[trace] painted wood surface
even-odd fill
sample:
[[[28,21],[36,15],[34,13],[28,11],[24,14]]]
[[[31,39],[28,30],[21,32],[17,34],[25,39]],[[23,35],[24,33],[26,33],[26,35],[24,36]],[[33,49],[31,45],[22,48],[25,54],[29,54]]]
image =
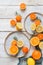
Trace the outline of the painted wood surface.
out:
[[[0,65],[13,65],[11,64],[16,65],[17,65],[18,61],[18,59],[16,58],[12,58],[8,56],[5,52],[4,47],[4,42],[6,37],[10,32],[11,30],[11,32],[16,30],[16,28],[12,28],[10,25],[10,21],[13,17],[14,20],[15,16],[15,13],[16,11],[21,15],[23,19],[22,18],[22,23],[24,26],[24,20],[26,16],[27,15],[32,12],[38,12],[43,14],[43,0],[0,0]],[[24,12],[21,11],[19,6],[21,2],[22,3],[23,2],[26,3],[27,7],[26,6],[26,11]],[[24,29],[23,28],[23,30],[24,30]],[[3,32],[4,31],[6,32]],[[9,31],[9,32],[8,33],[8,31]],[[42,63],[42,65],[43,65],[43,64]]]

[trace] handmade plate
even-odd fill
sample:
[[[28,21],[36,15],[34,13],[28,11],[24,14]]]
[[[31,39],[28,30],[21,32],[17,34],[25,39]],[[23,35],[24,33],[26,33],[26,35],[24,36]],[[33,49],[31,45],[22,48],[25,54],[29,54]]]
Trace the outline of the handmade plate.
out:
[[[24,42],[24,46],[28,47],[30,50],[30,45],[28,37],[22,32],[18,32],[16,31],[11,33],[6,37],[4,45],[5,50],[8,55],[12,56],[14,55],[10,55],[9,52],[9,48],[11,44],[11,39],[12,41],[14,37],[17,37],[18,40],[22,40]],[[18,57],[17,58],[25,56],[25,55],[22,51],[21,49],[20,52],[14,57]]]
[[[30,28],[30,27],[33,22],[34,21],[31,21],[29,16],[30,16],[31,13],[27,15],[24,21],[24,27],[27,33],[28,31],[28,34],[33,34],[33,32]],[[39,18],[38,19],[42,20],[41,21],[41,25],[43,26],[43,15],[37,12],[31,12],[36,14],[35,15]]]

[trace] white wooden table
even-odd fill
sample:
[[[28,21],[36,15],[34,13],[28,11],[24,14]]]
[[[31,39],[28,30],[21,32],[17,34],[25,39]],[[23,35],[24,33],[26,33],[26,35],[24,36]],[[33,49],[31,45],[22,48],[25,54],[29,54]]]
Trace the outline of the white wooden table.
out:
[[[9,23],[11,18],[14,18],[15,16],[15,12],[17,11],[20,15],[21,13],[21,15],[23,19],[22,20],[22,24],[24,20],[24,19],[28,13],[29,14],[31,12],[38,12],[43,14],[43,0],[0,0],[0,65],[13,65],[11,64],[16,65],[17,65],[18,61],[18,59],[16,58],[11,58],[5,53],[4,46],[4,41],[6,37],[10,32],[11,31],[17,30],[13,28],[12,28]],[[25,10],[25,12],[21,12],[19,7],[20,3],[22,3],[23,2],[27,4],[26,12]],[[5,31],[5,32],[4,33],[4,31]],[[8,31],[9,31],[9,32],[8,33]],[[43,65],[43,64],[42,63],[42,65]]]

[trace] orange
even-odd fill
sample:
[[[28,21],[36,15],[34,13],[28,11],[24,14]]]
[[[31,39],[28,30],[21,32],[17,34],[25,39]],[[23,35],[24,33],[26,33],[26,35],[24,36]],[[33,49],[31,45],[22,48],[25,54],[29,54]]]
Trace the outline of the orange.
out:
[[[30,40],[30,44],[33,46],[37,46],[40,42],[39,38],[37,37],[32,37]]]
[[[16,20],[11,20],[10,23],[10,24],[13,28],[16,24]]]
[[[36,18],[36,17],[35,13],[31,13],[30,15],[30,19],[33,20],[37,19]]]
[[[17,15],[16,18],[17,22],[21,22],[22,17],[19,15]]]
[[[27,47],[23,47],[22,50],[24,53],[28,53],[29,49]]]
[[[37,19],[33,22],[35,22],[36,26],[40,25],[41,21],[38,19]]]
[[[25,3],[21,3],[20,5],[20,9],[23,10],[27,9],[26,8],[26,4]]]
[[[32,56],[35,60],[39,60],[41,57],[41,52],[38,50],[34,50],[32,54]]]
[[[12,40],[11,44],[12,46],[17,45],[17,41],[16,40]]]
[[[36,36],[41,40],[43,40],[43,33],[40,33]]]
[[[12,55],[16,55],[17,54],[19,50],[17,46],[11,46],[9,50],[9,53]]]

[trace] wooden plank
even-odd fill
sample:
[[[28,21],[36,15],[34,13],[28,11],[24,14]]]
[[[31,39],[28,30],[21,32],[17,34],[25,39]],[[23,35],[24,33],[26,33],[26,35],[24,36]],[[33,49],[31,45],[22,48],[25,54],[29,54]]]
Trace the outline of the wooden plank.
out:
[[[4,44],[5,39],[10,32],[0,32],[0,44]]]
[[[16,15],[15,15],[17,11],[18,13],[19,14],[23,17],[21,18],[25,18],[27,14],[29,14],[31,12],[38,12],[43,13],[43,6],[27,6],[26,10],[25,11],[21,11],[19,6],[0,6],[0,18],[3,19],[3,18],[6,19],[6,18],[9,19],[15,18]]]
[[[17,65],[19,61],[17,58],[13,58],[9,57],[11,58],[0,58],[0,65],[13,65],[11,64],[16,65]]]
[[[35,5],[40,4],[38,5],[43,5],[43,0],[12,0],[14,1],[10,0],[0,0],[0,5],[18,5],[22,2],[26,3],[28,5]]]

